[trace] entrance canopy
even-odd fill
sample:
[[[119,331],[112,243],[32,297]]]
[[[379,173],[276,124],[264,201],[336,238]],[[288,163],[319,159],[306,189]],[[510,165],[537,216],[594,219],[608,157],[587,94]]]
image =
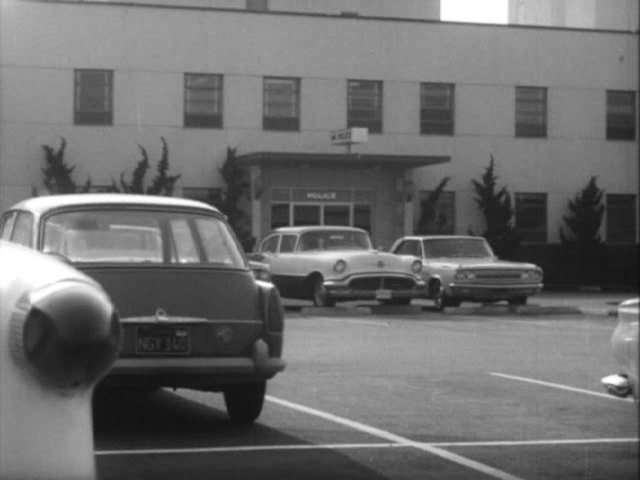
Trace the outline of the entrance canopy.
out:
[[[373,167],[377,166],[384,167],[414,168],[450,162],[450,156],[430,156],[383,154],[343,153],[308,153],[286,152],[256,152],[237,156],[236,159],[240,165],[260,165],[264,167],[285,165],[298,166],[306,165],[311,166],[344,167]]]

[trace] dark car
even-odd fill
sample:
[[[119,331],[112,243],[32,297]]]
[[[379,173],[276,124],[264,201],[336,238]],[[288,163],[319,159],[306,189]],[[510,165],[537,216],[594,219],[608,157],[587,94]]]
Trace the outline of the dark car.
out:
[[[278,292],[272,284],[257,280],[224,216],[216,209],[204,203],[183,199],[142,195],[107,194],[76,194],[33,198],[19,203],[4,213],[0,219],[0,237],[53,255],[71,264],[100,283],[117,307],[123,331],[119,357],[101,385],[107,387],[130,387],[148,390],[163,387],[185,388],[223,392],[228,412],[232,420],[241,423],[252,423],[261,412],[266,389],[266,381],[286,367],[282,359],[284,316]]]

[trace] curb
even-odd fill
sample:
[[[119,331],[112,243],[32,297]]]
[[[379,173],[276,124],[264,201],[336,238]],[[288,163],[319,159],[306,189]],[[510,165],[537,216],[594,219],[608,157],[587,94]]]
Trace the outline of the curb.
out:
[[[292,313],[298,313],[303,316],[331,317],[382,315],[421,315],[428,311],[442,315],[476,315],[480,316],[513,314],[521,316],[581,315],[580,314],[595,316],[617,317],[617,310],[608,308],[582,308],[574,306],[549,306],[527,305],[522,306],[486,305],[475,307],[462,307],[448,308],[443,312],[437,312],[431,306],[415,305],[400,306],[380,305],[370,306],[347,306],[325,307],[290,307],[285,309]]]

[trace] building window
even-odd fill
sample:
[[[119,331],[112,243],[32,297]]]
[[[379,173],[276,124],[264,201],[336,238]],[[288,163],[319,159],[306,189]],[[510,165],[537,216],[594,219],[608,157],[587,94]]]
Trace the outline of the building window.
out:
[[[606,199],[606,228],[607,242],[612,243],[635,243],[636,239],[636,196],[631,194],[607,194]]]
[[[300,80],[296,78],[265,77],[263,81],[263,129],[268,130],[298,131],[300,127]]]
[[[113,125],[113,71],[109,70],[82,69],[84,70],[74,70],[74,124],[79,125]]]
[[[267,11],[268,9],[268,0],[246,0],[246,8],[247,10],[258,11]]]
[[[204,74],[196,74],[188,73],[184,75],[184,127],[209,128],[222,128],[223,82],[222,75]]]
[[[419,207],[413,210],[416,216],[415,223],[415,229],[417,234],[455,234],[455,192],[451,191],[441,191],[434,200],[433,191],[420,191],[419,196]]]
[[[441,135],[453,135],[454,131],[454,85],[450,84],[432,83],[421,83],[421,94],[420,126],[422,134]]]
[[[370,133],[382,133],[382,81],[348,80],[347,103],[347,127],[363,127],[368,128]]]
[[[516,120],[515,133],[516,137],[547,137],[547,89],[539,87],[516,87]]]
[[[547,243],[547,193],[516,193],[515,198],[515,224],[518,232],[523,243]]]
[[[611,140],[634,140],[636,127],[635,92],[627,91],[607,91],[606,139]]]

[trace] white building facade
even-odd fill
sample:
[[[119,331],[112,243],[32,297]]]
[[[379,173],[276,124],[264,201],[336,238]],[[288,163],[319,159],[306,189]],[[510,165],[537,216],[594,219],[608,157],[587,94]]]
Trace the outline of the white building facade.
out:
[[[134,168],[143,145],[153,162],[160,157],[161,137],[168,143],[171,173],[180,174],[176,194],[211,199],[224,185],[219,171],[231,146],[249,173],[251,189],[246,205],[257,239],[278,225],[314,223],[359,225],[369,229],[376,244],[386,248],[397,237],[414,231],[421,215],[420,200],[449,176],[439,207],[445,233],[482,232],[483,221],[471,182],[480,178],[493,155],[499,186],[507,186],[515,207],[515,221],[526,244],[557,243],[568,201],[595,175],[607,207],[601,233],[606,242],[628,244],[638,243],[638,43],[636,6],[635,30],[488,25],[439,22],[439,2],[410,0],[389,2],[233,1],[86,1],[0,0],[0,210],[42,189],[43,144],[56,148],[66,140],[65,158],[79,184],[89,176],[94,187],[107,186]],[[349,127],[368,127],[368,142],[347,147],[331,143],[331,132]],[[323,4],[324,11],[313,10],[315,3]]]

